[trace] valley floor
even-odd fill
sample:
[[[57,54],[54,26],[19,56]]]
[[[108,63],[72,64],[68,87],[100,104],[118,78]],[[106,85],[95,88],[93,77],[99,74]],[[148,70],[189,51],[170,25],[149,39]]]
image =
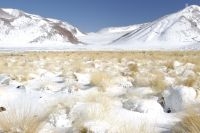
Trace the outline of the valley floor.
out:
[[[95,133],[154,133],[158,132],[164,133],[169,132],[178,133],[182,132],[184,133],[189,132],[193,133],[200,132],[200,117],[199,113],[200,93],[200,51],[177,52],[151,51],[108,52],[104,51],[98,52],[85,51],[79,52],[74,51],[72,52],[5,52],[0,53],[0,132],[35,133],[84,133],[88,132]]]

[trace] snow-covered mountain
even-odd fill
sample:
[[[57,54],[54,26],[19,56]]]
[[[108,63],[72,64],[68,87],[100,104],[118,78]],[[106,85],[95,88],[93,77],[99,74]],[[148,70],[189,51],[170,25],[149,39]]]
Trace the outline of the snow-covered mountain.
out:
[[[15,44],[13,45],[7,45],[12,47],[40,47],[45,48],[54,47],[51,49],[64,49],[62,50],[75,49],[99,50],[116,49],[122,50],[155,49],[200,49],[200,7],[196,5],[191,5],[182,10],[172,14],[163,17],[151,22],[142,24],[133,25],[122,27],[115,27],[105,28],[97,32],[84,34],[75,27],[65,22],[53,19],[48,18],[44,18],[40,16],[29,14],[19,10],[13,9],[0,9],[0,42],[0,48],[8,46],[6,45],[1,45],[2,44]],[[78,44],[80,45],[73,45]]]
[[[29,14],[19,10],[15,9],[2,9],[4,8],[0,9],[0,43],[16,44],[22,43],[20,44],[31,43],[36,43],[61,42],[65,43],[66,42],[74,44],[80,43],[77,37],[78,36],[82,34],[77,28],[67,23],[54,19],[44,18],[40,16],[36,15]]]
[[[114,41],[114,42],[119,41],[129,40],[130,41],[134,41],[134,40],[147,42],[150,41],[165,41],[186,42],[200,42],[200,7],[195,5],[192,5],[176,13],[165,16],[159,19],[149,23],[138,25],[138,27],[137,28],[133,28],[133,30],[127,32],[127,33],[120,37],[115,40]],[[122,28],[122,31],[124,31],[124,28]],[[110,30],[109,28],[108,31]]]
[[[200,42],[200,7],[196,5],[192,5],[176,13],[170,14],[156,20],[152,22],[124,27],[118,27],[106,28],[96,33],[89,33],[88,36],[84,36],[81,40],[90,44],[96,44],[107,45],[107,47],[113,47],[117,48],[124,47],[136,49],[157,49],[161,48],[162,49],[181,48],[185,47],[189,48],[189,45],[197,47]]]

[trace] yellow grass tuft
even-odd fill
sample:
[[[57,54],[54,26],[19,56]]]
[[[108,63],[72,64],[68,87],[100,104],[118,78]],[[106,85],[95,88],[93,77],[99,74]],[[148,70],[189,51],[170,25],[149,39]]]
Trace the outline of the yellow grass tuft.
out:
[[[130,72],[130,76],[133,77],[135,77],[136,73],[140,70],[139,69],[137,64],[130,63],[132,64],[128,64],[128,68]]]
[[[167,85],[166,85],[165,81],[164,81],[161,79],[157,79],[159,78],[152,80],[151,82],[151,86],[153,89],[154,90],[157,92],[162,92],[165,88],[166,90]]]
[[[138,66],[139,65],[135,64],[132,63],[128,65],[129,71],[130,71],[132,76],[134,76],[137,71],[138,73]]]
[[[91,93],[85,96],[84,100],[85,102],[98,103],[104,106],[104,109],[107,110],[111,107],[115,99],[110,97],[109,97],[103,93],[101,92],[97,92],[95,93]]]
[[[137,133],[157,133],[156,128],[149,124],[146,123],[148,122],[141,123],[137,126],[132,123],[128,121],[122,122],[123,124],[118,125],[116,122],[116,124],[118,126],[113,126],[115,127],[110,129],[112,130],[109,132],[116,133],[134,133],[132,132]]]
[[[200,64],[196,64],[198,65],[195,65],[194,70],[194,72],[200,72]]]
[[[189,76],[188,78],[187,76],[187,79],[183,81],[183,84],[184,86],[193,87],[197,81],[197,78],[193,76]]]
[[[1,112],[0,113],[0,125],[1,131],[5,132],[14,133],[38,133],[41,129],[44,123],[47,119],[51,111],[51,109],[48,109],[43,112],[39,113],[35,113],[39,111],[35,109],[32,104],[27,101],[24,101],[25,99],[18,104],[13,104],[15,103],[9,104],[5,107],[5,111]],[[39,106],[38,108],[40,108]]]
[[[163,91],[166,87],[167,89],[167,85],[165,81],[165,77],[163,73],[158,71],[153,71],[153,73],[139,73],[137,74],[134,82],[135,86],[140,87],[151,87],[154,91],[159,92]]]
[[[93,72],[91,75],[91,84],[95,86],[99,87],[100,91],[105,91],[107,87],[111,84],[112,79],[111,74],[110,76],[107,72],[99,71],[97,72]]]
[[[172,130],[172,133],[199,133],[200,131],[200,114],[196,112],[190,112],[177,124],[176,124]]]
[[[157,92],[161,92],[168,87],[167,86],[167,85],[165,81],[165,77],[163,73],[159,72],[154,72],[154,76],[152,80],[151,79],[151,84],[149,85],[153,88],[151,89],[155,89],[153,90]]]
[[[86,66],[87,65],[83,63],[83,60],[77,59],[79,60],[75,60],[71,63],[71,67],[74,72],[83,72],[85,70]],[[69,67],[69,66],[68,65],[68,67]]]
[[[168,71],[170,69],[174,69],[174,62],[172,61],[167,61],[167,63],[166,61],[164,65],[167,67]]]

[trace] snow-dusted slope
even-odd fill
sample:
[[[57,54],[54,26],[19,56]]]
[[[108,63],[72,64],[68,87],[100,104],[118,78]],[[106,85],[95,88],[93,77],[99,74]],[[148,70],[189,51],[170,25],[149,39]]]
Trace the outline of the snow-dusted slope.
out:
[[[98,44],[103,45],[108,48],[112,48],[122,49],[126,48],[127,49],[177,49],[181,48],[188,49],[192,49],[191,47],[195,46],[195,50],[198,45],[200,41],[200,7],[196,5],[192,5],[176,13],[171,14],[163,17],[152,22],[124,27],[118,27],[106,28],[96,33],[91,33],[79,39],[90,44]]]
[[[75,27],[67,23],[58,20],[46,18],[44,18],[40,16],[35,15],[26,13],[22,11],[15,9],[0,9],[0,43],[9,44],[17,44],[40,43],[57,42],[64,43],[68,42],[74,44],[80,43],[79,42],[78,38],[76,37],[83,34]]]
[[[79,49],[88,50],[147,50],[168,49],[172,50],[183,49],[185,50],[190,49],[200,49],[200,7],[196,5],[192,5],[184,9],[172,14],[163,17],[152,22],[142,24],[132,25],[124,27],[115,27],[105,28],[95,33],[90,33],[84,34],[75,27],[65,22],[60,21],[54,19],[44,18],[40,16],[29,14],[19,10],[13,9],[0,9],[0,49],[14,49],[33,50],[36,48],[39,50],[81,50]],[[85,44],[83,45],[73,45],[75,44]]]
[[[95,33],[91,32],[93,33],[88,33],[87,36],[82,36],[79,38],[81,41],[86,43],[87,44],[101,44],[99,45],[105,44],[109,44],[109,43],[117,38],[119,38],[125,34],[132,31],[133,30],[137,29],[140,25],[130,25],[132,26],[120,27],[113,27],[105,28]]]
[[[133,40],[149,42],[150,41],[166,41],[185,42],[199,42],[200,40],[200,7],[198,6],[193,5],[186,8],[176,13],[166,16],[163,17],[155,21],[142,25],[141,25],[137,28],[131,31],[117,39],[114,41],[121,41],[128,40],[135,41]]]

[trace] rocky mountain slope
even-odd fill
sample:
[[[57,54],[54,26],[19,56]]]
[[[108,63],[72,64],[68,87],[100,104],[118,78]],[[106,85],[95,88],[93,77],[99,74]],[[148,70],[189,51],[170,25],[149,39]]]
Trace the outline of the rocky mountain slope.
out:
[[[54,19],[44,18],[40,16],[29,14],[19,10],[13,9],[0,9],[0,42],[3,43],[38,43],[51,42],[49,41],[56,42],[68,42],[74,44],[76,44],[80,42],[76,36],[83,34],[77,29],[77,28],[65,22],[60,21]]]

